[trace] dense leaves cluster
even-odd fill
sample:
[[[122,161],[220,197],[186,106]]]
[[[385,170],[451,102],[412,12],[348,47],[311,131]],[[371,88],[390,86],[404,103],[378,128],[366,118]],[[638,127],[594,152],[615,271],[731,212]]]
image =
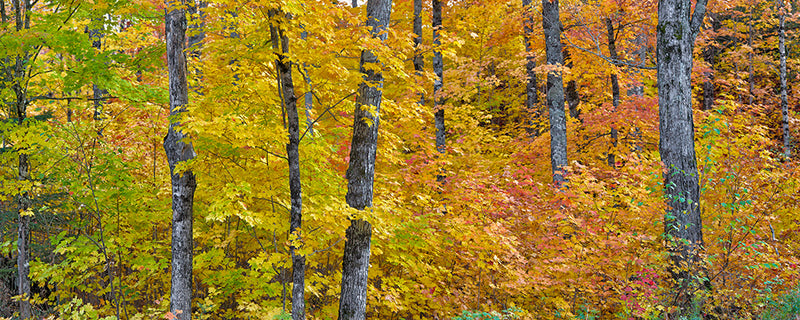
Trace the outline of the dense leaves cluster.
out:
[[[190,36],[205,36],[188,54],[190,101],[179,120],[198,156],[177,169],[191,169],[198,178],[194,206],[193,318],[200,319],[285,319],[291,310],[292,250],[306,258],[306,316],[311,319],[337,318],[345,231],[352,220],[364,219],[373,225],[366,318],[375,319],[657,319],[671,312],[678,294],[669,275],[664,226],[663,166],[659,153],[658,100],[655,79],[656,1],[561,1],[565,65],[546,65],[540,3],[525,11],[521,3],[489,0],[442,1],[443,19],[436,44],[432,39],[431,2],[422,3],[422,42],[415,47],[413,0],[396,0],[384,42],[369,35],[364,8],[336,2],[311,0],[260,1],[214,0],[189,11]],[[33,315],[68,319],[125,319],[176,318],[170,309],[170,172],[162,146],[169,114],[163,3],[149,0],[1,1],[0,60],[0,317],[17,317],[17,223],[29,216]],[[698,293],[696,315],[729,319],[790,314],[800,276],[800,177],[795,158],[784,158],[779,92],[778,7],[774,1],[713,1],[694,50],[693,87],[695,133],[704,242],[699,270],[709,289]],[[381,62],[362,66],[383,73],[383,81],[373,206],[359,212],[345,202],[355,95],[364,78],[358,65],[362,50],[372,50]],[[542,101],[532,109],[526,107],[527,57],[536,61],[537,78],[562,70],[566,92],[568,160],[565,187],[552,185],[547,109]],[[300,120],[300,161],[303,225],[299,232],[289,233],[291,201],[286,146],[289,139],[276,59],[290,64]],[[791,119],[798,103],[798,9],[785,0]],[[429,66],[435,51],[444,57],[443,85],[435,104],[445,110],[447,143],[444,152],[437,151],[433,83],[439,78]],[[289,50],[281,53],[269,28],[283,31]],[[523,22],[531,20],[531,49],[525,51]],[[619,77],[620,103],[612,103],[612,75]],[[415,72],[413,55],[422,54],[427,70]],[[20,158],[30,162],[29,177],[19,178]],[[20,98],[27,107],[27,120],[15,107]],[[790,121],[790,137],[800,137],[797,125]],[[616,40],[615,54],[609,53],[609,36]],[[546,96],[541,79],[534,93]],[[21,209],[21,199],[29,198],[31,206]]]

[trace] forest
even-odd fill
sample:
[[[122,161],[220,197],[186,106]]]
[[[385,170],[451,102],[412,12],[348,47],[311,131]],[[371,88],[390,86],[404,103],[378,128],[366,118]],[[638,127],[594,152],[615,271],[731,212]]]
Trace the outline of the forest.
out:
[[[0,0],[0,319],[180,319],[502,320],[517,319],[800,319],[800,123],[800,11],[792,0],[351,0]]]

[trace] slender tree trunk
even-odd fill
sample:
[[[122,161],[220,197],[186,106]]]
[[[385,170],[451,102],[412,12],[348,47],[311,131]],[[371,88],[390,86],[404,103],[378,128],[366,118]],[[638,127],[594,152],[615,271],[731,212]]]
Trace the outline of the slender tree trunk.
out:
[[[660,152],[664,167],[664,180],[666,203],[668,208],[665,215],[665,233],[672,264],[669,271],[677,284],[674,304],[680,308],[680,314],[684,315],[691,311],[694,302],[694,292],[701,289],[699,280],[703,270],[701,254],[703,242],[701,214],[699,204],[699,185],[694,142],[694,131],[691,101],[691,75],[694,43],[705,13],[706,0],[698,0],[694,13],[690,15],[691,2],[683,0],[660,0],[658,11],[657,56],[657,76],[659,100],[660,138]]]
[[[754,80],[755,82],[754,73],[754,52],[753,43],[754,31],[753,27],[754,13],[754,6],[751,6],[750,10],[750,14],[748,22],[748,46],[750,49],[748,56],[749,62],[748,67],[749,101],[748,105],[752,106],[754,102]]]
[[[612,19],[607,17],[606,21],[609,53],[610,57],[615,64],[618,60],[618,55],[617,55],[615,39],[616,35]],[[612,99],[613,112],[616,112],[620,102],[620,91],[618,77],[616,73],[611,73]],[[618,142],[618,133],[616,127],[612,126],[610,132],[612,145],[612,149],[616,149]],[[607,161],[609,166],[612,168],[616,168],[616,158],[613,150],[609,152]]]
[[[539,99],[537,90],[538,84],[538,80],[535,72],[536,64],[536,58],[533,52],[533,48],[531,36],[533,33],[533,6],[531,0],[522,0],[523,10],[523,22],[524,28],[523,37],[526,53],[526,73],[527,77],[526,90],[526,108],[531,114],[527,128],[528,135],[532,137],[538,137],[541,133],[541,129],[537,118],[541,117],[541,111],[539,107]]]
[[[28,319],[33,317],[31,304],[29,300],[31,296],[31,282],[29,277],[30,267],[30,229],[31,217],[28,213],[31,208],[31,200],[28,190],[20,190],[17,200],[20,215],[18,226],[18,255],[17,259],[18,273],[18,293],[21,297],[19,304],[20,319]],[[18,126],[23,126],[27,115],[27,89],[25,85],[25,61],[28,57],[28,52],[24,50],[21,55],[17,54],[14,63],[12,79],[12,90],[15,94],[16,99],[14,107]],[[16,31],[19,32],[29,26],[22,21],[28,21],[30,13],[30,2],[26,0],[24,9],[19,0],[13,0],[12,5],[14,10]],[[27,154],[19,153],[18,158],[18,180],[23,183],[30,179],[30,164]]]
[[[346,176],[348,180],[348,191],[346,195],[346,202],[355,209],[362,210],[372,205],[375,162],[376,157],[380,107],[382,96],[383,77],[381,72],[373,69],[365,69],[365,64],[379,64],[378,58],[371,50],[363,50],[361,54],[360,67],[364,80],[359,87],[354,114],[353,136],[351,142],[350,161]],[[363,220],[351,220],[351,225],[346,231],[346,241],[344,250],[339,315],[339,320],[362,320],[366,318],[367,285],[370,253],[371,224]],[[392,0],[367,0],[367,24],[373,37],[385,40],[387,36],[383,32],[389,25]],[[374,115],[369,109],[375,110]]]
[[[444,99],[442,98],[443,74],[443,58],[441,52],[441,41],[439,33],[442,27],[442,5],[441,0],[432,0],[432,20],[434,53],[432,63],[434,72],[436,75],[436,79],[434,83],[433,98],[435,117],[436,139],[436,148],[439,153],[444,153],[446,149],[446,138],[444,110]],[[441,174],[437,176],[437,181],[442,181],[445,177]]]
[[[180,172],[175,169],[179,163],[193,159],[196,155],[192,145],[182,140],[187,136],[178,129],[180,125],[177,118],[186,111],[185,107],[188,103],[188,97],[187,70],[185,48],[187,21],[184,9],[176,7],[167,0],[165,20],[167,44],[167,59],[169,75],[170,110],[170,121],[168,133],[164,140],[164,147],[170,169],[172,185],[172,273],[170,299],[170,311],[174,313],[179,320],[187,320],[191,319],[193,241],[192,236],[193,210],[193,199],[196,186],[195,174],[190,170]]]
[[[299,241],[301,238],[302,206],[302,197],[300,173],[299,148],[300,139],[299,132],[299,115],[297,109],[297,98],[294,90],[292,74],[292,63],[286,59],[289,52],[288,45],[288,37],[285,37],[283,28],[271,25],[271,33],[273,37],[273,48],[280,52],[276,61],[278,72],[280,88],[287,117],[287,125],[289,140],[286,147],[289,170],[289,185],[291,201],[290,218],[290,234],[296,234]],[[293,242],[290,246],[293,271],[292,276],[293,280],[292,295],[292,320],[305,320],[304,284],[305,280],[305,256],[296,253],[298,248]]]
[[[784,148],[784,155],[786,159],[791,159],[791,138],[789,128],[789,122],[787,88],[787,56],[785,44],[786,37],[785,32],[785,8],[783,0],[778,0],[779,6],[779,43],[780,65],[781,104],[782,116],[782,125]]]
[[[307,70],[307,65],[304,61],[303,66],[303,75],[307,86],[307,90],[304,95],[304,104],[305,102],[304,111],[305,109],[307,131],[312,137],[313,140],[314,131],[313,127],[314,123],[312,115],[313,105],[313,84]],[[306,40],[308,32],[304,30],[301,33],[301,39]]]
[[[24,319],[32,318],[32,309],[31,304],[28,299],[31,297],[31,282],[29,276],[30,268],[29,264],[30,260],[30,231],[31,216],[27,214],[31,207],[30,195],[26,189],[18,195],[19,216],[18,237],[18,279],[19,289],[18,294],[21,295],[19,309],[21,318]],[[27,154],[20,153],[18,157],[18,180],[22,182],[26,181],[30,179],[30,166]],[[26,118],[26,97],[24,94],[20,95],[21,89],[17,94],[17,101],[18,125],[21,126]],[[21,65],[21,61],[17,64]]]
[[[567,156],[566,117],[564,107],[564,90],[562,72],[558,70],[547,73],[547,103],[549,110],[551,141],[551,160],[553,179],[555,183],[562,183],[566,181],[563,170],[568,165]],[[559,12],[559,0],[542,0],[543,12],[543,23],[547,61],[548,65],[563,67],[562,46],[560,39],[561,27]]]
[[[421,17],[422,7],[422,0],[414,0],[414,6],[413,29],[414,35],[415,35],[413,39],[415,51],[413,59],[413,63],[416,75],[421,76],[424,70],[424,58],[420,48],[419,48],[422,42],[422,21]],[[419,93],[420,99],[419,105],[425,105],[425,98],[424,93],[421,92]]]

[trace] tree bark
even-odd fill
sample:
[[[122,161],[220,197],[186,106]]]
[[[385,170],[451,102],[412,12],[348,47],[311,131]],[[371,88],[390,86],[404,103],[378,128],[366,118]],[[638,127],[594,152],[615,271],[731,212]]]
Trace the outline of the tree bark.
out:
[[[378,57],[370,50],[362,50],[359,68],[365,79],[359,87],[354,114],[353,136],[351,142],[350,161],[346,176],[348,180],[348,191],[346,195],[346,202],[355,209],[362,210],[372,205],[375,162],[376,157],[380,107],[382,96],[383,77],[380,71],[365,68],[365,64],[379,64]],[[342,268],[341,294],[339,312],[339,320],[362,320],[366,318],[367,285],[370,253],[371,224],[364,220],[351,220],[351,226],[347,229]],[[367,0],[367,24],[373,37],[385,40],[387,35],[383,32],[389,25],[392,0]]]
[[[526,53],[526,73],[527,77],[526,88],[526,101],[525,105],[528,112],[531,112],[531,118],[527,127],[527,132],[529,136],[534,137],[541,135],[541,129],[536,119],[540,117],[542,112],[539,107],[539,99],[537,90],[538,84],[538,80],[535,71],[536,65],[536,61],[533,49],[531,36],[533,33],[533,6],[531,0],[522,0],[523,10],[523,37]]]
[[[31,216],[27,214],[31,207],[30,195],[27,190],[20,190],[17,200],[20,215],[18,225],[18,254],[17,258],[18,276],[18,294],[22,297],[19,301],[20,319],[28,319],[33,317],[31,304],[29,300],[31,296],[31,282],[29,277],[30,269],[30,231]],[[23,85],[25,81],[25,62],[28,57],[28,51],[23,51],[22,55],[17,55],[14,61],[12,90],[15,94],[16,100],[14,106],[18,126],[22,126],[27,116],[27,88]],[[30,26],[23,21],[29,21],[30,9],[30,3],[26,0],[24,9],[19,0],[13,0],[12,5],[14,10],[16,31],[18,32]],[[28,155],[20,152],[18,156],[18,180],[23,183],[30,179],[30,166]]]
[[[562,183],[566,181],[563,170],[568,165],[567,156],[566,117],[564,107],[564,90],[562,74],[560,70],[548,72],[547,79],[547,103],[549,110],[551,141],[551,160],[553,179],[557,183]],[[561,29],[558,0],[542,0],[543,12],[543,23],[547,61],[548,65],[559,68],[563,66],[562,45],[560,41]]]
[[[753,24],[754,16],[753,18],[754,11],[754,7],[751,6],[750,10],[750,14],[748,22],[748,46],[750,49],[748,56],[749,61],[748,68],[749,100],[749,105],[752,106],[754,102],[754,80],[755,82],[754,73],[754,56],[753,39],[754,33]]]
[[[787,88],[787,56],[785,44],[786,37],[785,32],[785,8],[783,0],[778,0],[779,8],[779,43],[780,65],[781,104],[782,120],[782,128],[784,147],[784,155],[786,159],[791,159],[791,138],[789,128],[788,101]]]
[[[618,57],[616,49],[615,37],[616,37],[614,26],[611,18],[607,18],[606,21],[608,42],[609,54],[612,61],[618,61]],[[618,76],[614,71],[611,75],[612,99],[613,112],[616,112],[620,102],[620,92]],[[618,133],[616,128],[612,125],[610,132],[612,144],[612,148],[616,149],[618,142]],[[616,159],[613,149],[608,155],[607,162],[611,168],[616,168]]]
[[[434,83],[433,98],[435,117],[436,139],[436,148],[439,153],[444,153],[446,148],[446,138],[444,110],[444,101],[441,90],[443,85],[443,59],[440,48],[441,42],[439,33],[442,27],[442,5],[441,0],[432,0],[432,20],[434,53],[432,62],[433,68],[436,78]],[[445,177],[441,174],[437,176],[437,181],[442,181]]]
[[[181,163],[195,158],[196,154],[191,143],[183,141],[187,136],[179,130],[180,123],[178,122],[180,114],[186,111],[185,107],[188,103],[188,97],[187,70],[185,48],[187,21],[184,9],[178,9],[167,0],[165,20],[170,101],[170,121],[168,133],[164,140],[164,147],[170,169],[172,186],[172,271],[170,301],[170,310],[180,320],[187,320],[191,319],[193,241],[192,236],[193,210],[193,199],[196,186],[195,174],[190,169],[182,172],[176,170],[176,166]]]
[[[414,0],[414,7],[413,28],[414,36],[413,40],[414,46],[415,51],[413,59],[413,63],[416,75],[421,76],[424,70],[424,58],[420,48],[419,48],[422,42],[422,21],[421,17],[422,7],[422,0]],[[420,92],[420,100],[419,105],[425,105],[425,98],[424,93]]]
[[[297,99],[294,88],[291,68],[292,64],[288,59],[288,39],[281,28],[271,24],[271,33],[273,37],[273,48],[280,52],[276,61],[280,87],[287,118],[287,127],[289,140],[286,147],[289,170],[289,185],[291,202],[290,217],[290,234],[297,234],[297,239],[301,241],[302,207],[302,194],[300,174],[299,147],[300,140],[299,131],[299,116],[297,108]],[[292,320],[305,320],[305,303],[304,294],[305,272],[305,256],[296,253],[298,247],[292,242],[290,249],[293,270],[292,275],[293,280],[292,295]]]
[[[694,131],[691,101],[691,74],[694,43],[705,12],[706,0],[698,0],[694,13],[690,15],[692,2],[684,0],[660,0],[658,11],[657,44],[657,74],[659,101],[660,141],[660,154],[665,167],[664,180],[666,203],[668,208],[665,215],[665,235],[671,260],[670,272],[677,285],[675,303],[680,309],[681,315],[689,312],[694,302],[694,291],[701,289],[699,285],[699,274],[702,270],[700,253],[703,245],[701,214],[699,204],[699,185],[694,142]]]

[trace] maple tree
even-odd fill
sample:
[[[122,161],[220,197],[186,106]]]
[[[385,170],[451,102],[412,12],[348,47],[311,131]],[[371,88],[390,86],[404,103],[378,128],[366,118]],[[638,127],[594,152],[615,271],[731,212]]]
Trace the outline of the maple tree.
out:
[[[800,210],[796,141],[798,13],[792,1],[739,0],[665,4],[654,1],[461,1],[381,0],[346,3],[313,0],[261,1],[107,1],[0,1],[0,135],[0,318],[179,319],[257,318],[262,319],[661,319],[679,314],[689,318],[792,318],[797,315],[776,306],[790,305],[798,285]],[[195,178],[191,210],[173,213],[181,197],[172,180]],[[681,47],[680,59],[667,57],[668,43]],[[166,151],[176,146],[184,158]]]

